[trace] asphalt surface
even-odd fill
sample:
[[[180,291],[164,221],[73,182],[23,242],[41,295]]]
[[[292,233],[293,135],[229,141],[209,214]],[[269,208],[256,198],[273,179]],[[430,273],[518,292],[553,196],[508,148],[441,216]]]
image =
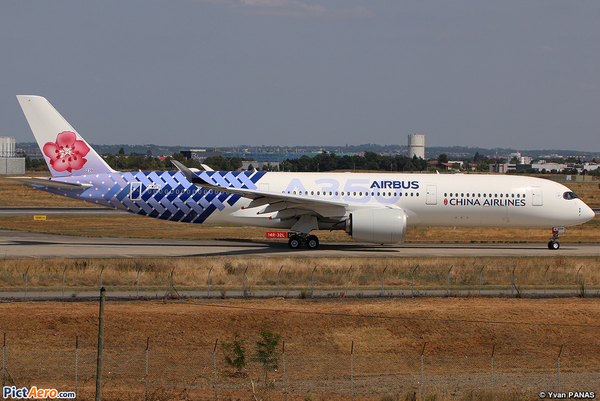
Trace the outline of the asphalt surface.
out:
[[[545,243],[411,243],[395,245],[362,244],[354,242],[338,243],[322,243],[317,250],[300,249],[293,251],[289,249],[286,242],[231,240],[198,241],[194,240],[99,238],[79,237],[0,230],[0,257],[15,258],[39,258],[56,257],[79,258],[176,257],[209,256],[249,256],[272,257],[418,257],[422,256],[439,257],[489,256],[493,257],[514,256],[551,256],[555,255],[576,256],[600,256],[600,244],[579,244],[561,243],[561,248],[557,251],[550,251]],[[125,213],[114,209],[99,207],[0,207],[0,216],[47,215],[107,215]],[[595,213],[600,215],[600,209],[594,209]]]
[[[190,240],[119,238],[102,238],[67,236],[0,230],[0,257],[11,258],[49,258],[53,257],[74,258],[114,258],[159,257],[247,256],[270,257],[452,257],[486,256],[493,257],[519,256],[524,257],[539,256],[600,256],[600,244],[580,244],[562,243],[558,251],[549,250],[546,243],[407,243],[396,245],[381,245],[350,242],[338,243],[322,243],[317,250],[304,249],[290,250],[286,242],[237,240],[212,240],[208,241]]]

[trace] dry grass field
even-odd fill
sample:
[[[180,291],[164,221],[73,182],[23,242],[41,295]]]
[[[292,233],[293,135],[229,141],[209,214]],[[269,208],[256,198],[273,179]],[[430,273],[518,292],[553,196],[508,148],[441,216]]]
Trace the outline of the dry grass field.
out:
[[[508,257],[504,258],[480,257],[450,258],[322,258],[265,258],[241,257],[177,258],[85,259],[0,259],[0,291],[20,292],[24,290],[26,271],[29,291],[61,291],[64,271],[66,295],[99,289],[102,272],[102,284],[110,291],[135,291],[139,273],[139,290],[165,293],[170,285],[170,272],[174,272],[173,280],[176,288],[183,291],[206,291],[209,272],[211,276],[211,293],[216,294],[242,290],[244,286],[250,295],[255,291],[276,291],[279,269],[281,294],[285,295],[287,291],[311,291],[313,269],[317,267],[314,277],[314,289],[318,291],[330,291],[333,296],[341,296],[345,291],[347,278],[349,291],[380,291],[385,268],[385,294],[391,291],[411,294],[412,272],[417,267],[414,284],[416,290],[445,290],[449,284],[450,291],[470,290],[476,293],[479,285],[479,275],[483,267],[482,290],[510,288],[514,270],[516,288],[520,291],[543,289],[547,272],[547,290],[577,289],[577,272],[580,271],[579,290],[589,296],[597,296],[600,289],[600,257],[579,257],[550,256],[541,258]]]
[[[250,351],[262,327],[281,335],[285,343],[289,385],[301,392],[290,395],[292,400],[313,399],[349,399],[349,353],[353,341],[357,383],[368,383],[355,389],[355,394],[359,400],[404,399],[405,395],[419,390],[419,357],[425,341],[426,374],[430,377],[428,393],[438,394],[436,399],[467,397],[469,388],[477,387],[478,376],[489,377],[489,359],[495,343],[496,391],[521,393],[520,399],[534,399],[538,391],[548,391],[546,378],[553,380],[559,348],[564,345],[561,363],[564,375],[591,372],[596,376],[600,359],[600,339],[597,335],[600,307],[598,301],[572,298],[526,301],[515,299],[444,299],[384,300],[238,300],[139,302],[107,302],[105,350],[112,357],[105,365],[105,400],[139,399],[144,377],[144,350],[148,337],[153,359],[168,349],[169,361],[175,361],[178,367],[152,365],[153,372],[162,372],[160,382],[167,388],[175,386],[173,375],[195,376],[197,386],[188,388],[185,397],[181,397],[181,389],[157,399],[209,399],[215,395],[211,389],[213,377],[212,354],[215,340],[231,341],[235,332],[242,333]],[[38,380],[32,380],[32,384],[43,382],[63,390],[72,389],[72,366],[52,371],[54,355],[72,352],[77,335],[82,355],[93,352],[97,337],[98,303],[0,303],[0,327],[7,335],[9,355],[20,354],[19,367],[9,358],[14,377],[27,366],[37,367]],[[259,371],[248,366],[247,375],[229,376],[222,362],[223,354],[219,348],[219,381],[222,391],[221,400],[252,399],[250,380],[260,381]],[[80,399],[92,399],[93,373],[89,365],[80,379]],[[264,399],[282,400],[282,373],[280,369],[271,375],[277,384]],[[472,377],[449,389],[442,385],[442,377],[459,377],[466,374]],[[513,384],[517,377],[530,380],[527,392]],[[386,380],[390,376],[408,383],[401,387]],[[586,387],[591,391],[598,386],[597,378]],[[564,378],[563,389],[574,387]]]

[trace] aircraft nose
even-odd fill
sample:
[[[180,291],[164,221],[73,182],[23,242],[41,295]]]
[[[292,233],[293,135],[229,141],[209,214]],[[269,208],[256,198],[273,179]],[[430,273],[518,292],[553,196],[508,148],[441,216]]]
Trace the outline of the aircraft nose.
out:
[[[596,216],[596,214],[593,209],[592,209],[588,206],[585,204],[583,204],[581,208],[581,212],[580,214],[582,218],[584,221],[588,221],[592,219]]]

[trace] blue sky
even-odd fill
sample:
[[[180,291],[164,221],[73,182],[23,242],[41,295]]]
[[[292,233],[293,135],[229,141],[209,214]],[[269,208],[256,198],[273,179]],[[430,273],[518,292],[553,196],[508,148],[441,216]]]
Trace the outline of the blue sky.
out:
[[[13,136],[19,141],[34,141],[14,95],[19,94],[44,95],[89,143],[161,144],[203,147],[240,145],[280,145],[407,144],[407,134],[425,134],[426,146],[475,146],[492,148],[600,150],[600,1],[450,1],[266,0],[132,0],[128,1],[4,0],[0,4],[0,136]]]

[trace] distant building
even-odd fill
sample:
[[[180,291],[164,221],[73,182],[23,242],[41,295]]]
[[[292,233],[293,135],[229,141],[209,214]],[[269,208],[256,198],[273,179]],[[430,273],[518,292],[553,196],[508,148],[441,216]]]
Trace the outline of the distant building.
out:
[[[437,168],[441,170],[449,170],[453,169],[453,164],[449,162],[444,163],[437,160],[431,160],[429,161],[428,162],[429,166]]]
[[[228,158],[235,157],[239,157],[246,160],[255,160],[269,162],[273,165],[276,162],[282,162],[286,160],[296,160],[303,156],[306,156],[311,158],[323,153],[321,152],[253,152],[246,150],[242,151],[236,152],[224,152],[222,157]],[[354,156],[356,153],[335,153],[336,156]]]
[[[25,174],[25,158],[17,157],[15,150],[15,137],[0,137],[0,175],[17,174]]]
[[[217,151],[208,151],[204,149],[193,149],[189,150],[180,151],[185,158],[195,160],[201,163],[205,161],[208,157],[223,156],[223,152]]]
[[[419,158],[425,159],[425,152],[424,135],[418,134],[408,135],[408,157],[412,158],[415,156]]]
[[[557,172],[561,172],[565,169],[568,168],[568,165],[564,163],[547,163],[543,160],[540,160],[539,162],[531,164],[531,168],[532,168],[540,172],[544,171],[549,172],[553,171]]]
[[[241,170],[246,171],[250,170],[255,169],[259,171],[262,171],[265,166],[267,170],[279,170],[280,163],[279,162],[257,161],[243,161]]]
[[[541,160],[534,163],[518,163],[520,164],[502,163],[490,164],[490,172],[499,173],[505,173],[511,170],[521,171],[522,170],[532,169],[541,173],[560,173],[567,169],[570,170],[576,170],[580,174],[585,174],[585,172],[596,170],[600,167],[597,163],[560,163],[548,162]]]

